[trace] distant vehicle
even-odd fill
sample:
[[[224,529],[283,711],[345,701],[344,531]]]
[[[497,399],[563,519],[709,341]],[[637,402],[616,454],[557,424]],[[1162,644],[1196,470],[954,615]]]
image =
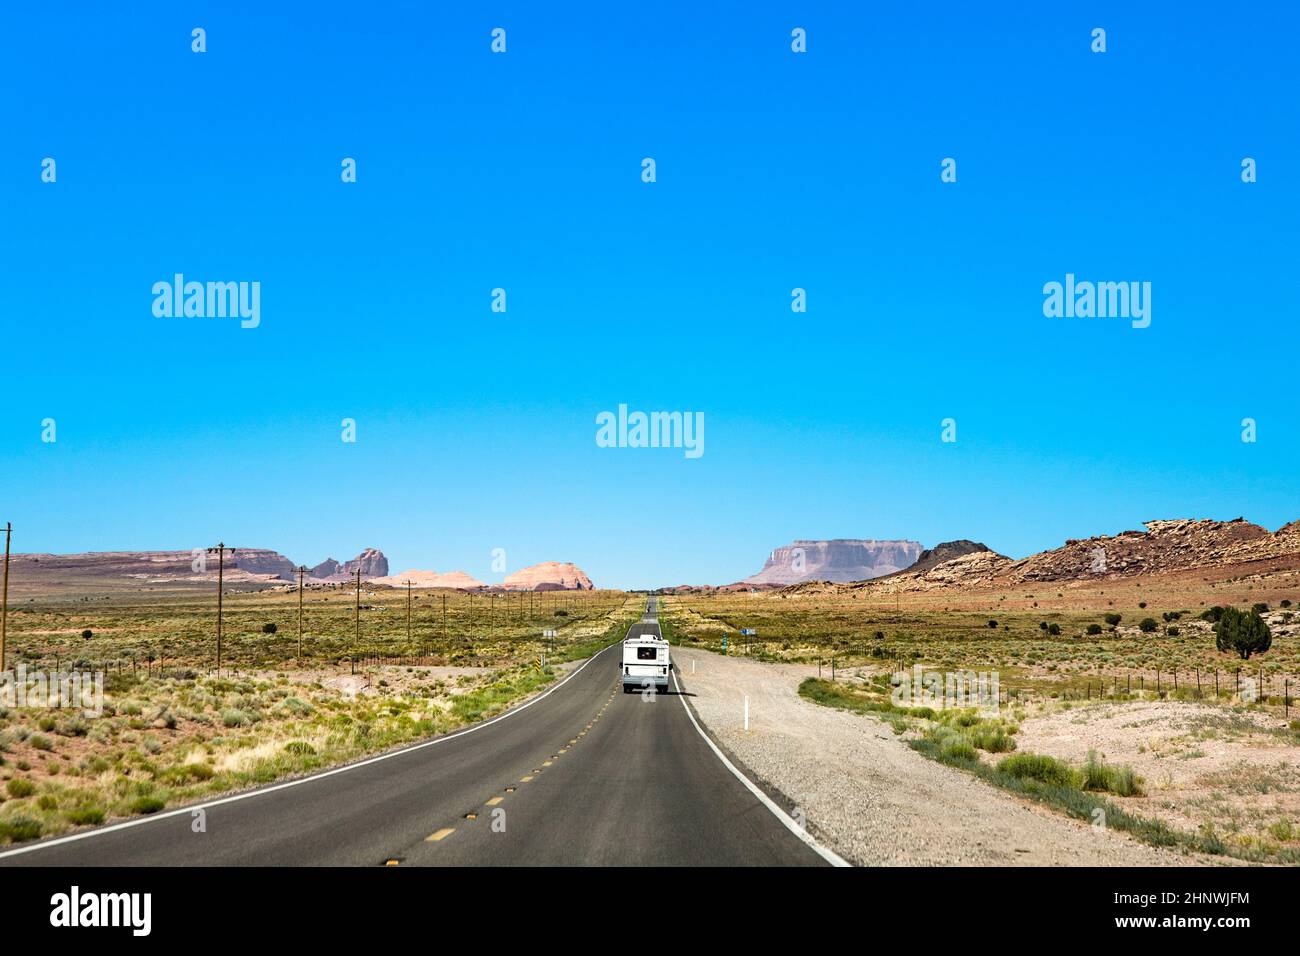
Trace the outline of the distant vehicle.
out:
[[[623,643],[622,684],[624,693],[632,693],[653,688],[657,691],[667,691],[673,666],[670,660],[669,641],[649,634],[642,634],[627,638]]]

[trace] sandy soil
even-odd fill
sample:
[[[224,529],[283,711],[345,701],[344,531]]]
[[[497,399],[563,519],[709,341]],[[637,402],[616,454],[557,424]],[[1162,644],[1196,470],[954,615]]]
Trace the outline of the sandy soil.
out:
[[[1212,827],[1222,838],[1277,839],[1267,828],[1289,823],[1300,841],[1300,746],[1280,717],[1239,707],[1176,701],[1098,702],[1065,710],[1030,708],[1017,739],[1021,748],[1082,764],[1091,749],[1110,763],[1130,765],[1145,781],[1146,796],[1124,800],[1137,812],[1184,830]]]
[[[1098,865],[1111,866],[1211,864],[1223,862],[1145,846],[1123,834],[1078,823],[988,785],[966,773],[934,762],[913,751],[882,721],[817,705],[798,696],[796,687],[805,676],[816,676],[816,667],[767,664],[694,650],[673,648],[679,677],[696,711],[709,730],[758,780],[788,796],[805,815],[809,830],[850,861],[860,865]],[[743,730],[744,697],[749,696],[750,730]]]

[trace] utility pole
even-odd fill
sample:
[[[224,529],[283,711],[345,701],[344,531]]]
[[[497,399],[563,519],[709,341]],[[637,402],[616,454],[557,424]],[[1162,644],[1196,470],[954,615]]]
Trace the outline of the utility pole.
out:
[[[407,580],[406,582],[408,594],[407,613],[407,626],[408,648],[412,643],[412,590],[413,581]]]
[[[3,597],[0,606],[0,671],[4,671],[5,663],[6,640],[7,630],[7,603],[9,574],[10,542],[12,529],[11,524],[7,522],[5,531],[6,535],[3,575]]]
[[[355,612],[355,633],[354,650],[353,654],[355,663],[355,654],[360,650],[360,601],[361,579],[361,570],[359,566],[356,571]]]
[[[223,605],[224,554],[229,551],[232,555],[236,553],[236,549],[226,547],[222,541],[217,546],[208,548],[207,553],[217,553],[219,560],[218,591],[218,607],[216,641],[216,676],[220,677],[221,666],[223,629],[222,625]]]
[[[299,577],[299,604],[298,627],[298,648],[297,655],[300,662],[302,657],[303,621],[303,607],[304,577],[306,570],[305,565],[301,565],[298,569]]]

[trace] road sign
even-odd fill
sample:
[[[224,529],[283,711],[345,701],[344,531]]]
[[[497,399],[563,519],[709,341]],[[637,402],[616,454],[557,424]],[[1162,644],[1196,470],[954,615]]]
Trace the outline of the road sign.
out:
[[[744,636],[756,636],[757,632],[756,629],[747,628],[743,628],[740,633]]]
[[[552,629],[548,629],[543,631],[543,637],[548,638],[554,638],[556,635],[556,631]]]

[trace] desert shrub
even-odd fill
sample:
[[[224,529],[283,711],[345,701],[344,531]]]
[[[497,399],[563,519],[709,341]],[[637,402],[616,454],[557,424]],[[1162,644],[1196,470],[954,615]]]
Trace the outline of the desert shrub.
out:
[[[1047,627],[1048,634],[1055,636],[1061,634],[1061,626],[1057,623],[1053,622]]]
[[[63,816],[74,825],[97,825],[104,822],[106,814],[103,808],[94,804],[83,804],[66,811]]]
[[[1178,636],[1180,633],[1180,628],[1177,626],[1172,626],[1172,625],[1166,628],[1166,634],[1169,636]]]
[[[221,717],[223,725],[228,728],[242,727],[252,723],[252,719],[249,714],[244,711],[237,708],[229,708],[222,711]]]
[[[1253,604],[1252,609],[1254,612],[1261,614],[1265,613],[1269,611],[1269,604],[1266,602],[1258,602]]]
[[[76,737],[86,736],[89,732],[89,723],[79,716],[73,716],[65,721],[57,728],[57,732],[63,736]]]
[[[181,764],[169,768],[160,775],[160,780],[164,783],[182,786],[192,783],[205,781],[210,779],[216,774],[212,767],[203,763],[195,763],[193,764]]]
[[[39,837],[42,831],[42,826],[39,821],[23,816],[15,816],[5,820],[0,820],[0,838],[13,842],[35,839]]]
[[[272,622],[269,622],[263,625],[262,630],[263,634],[275,634],[278,629],[276,624]]]
[[[945,758],[959,760],[977,760],[977,755],[974,745],[962,735],[954,735],[944,739],[940,745],[940,755]]]
[[[1216,605],[1201,613],[1201,619],[1209,622],[1216,623],[1220,620],[1225,609],[1221,606]]]
[[[30,780],[20,777],[14,777],[7,782],[6,786],[6,790],[10,797],[19,799],[31,796],[35,790],[35,786]]]
[[[977,727],[971,731],[970,738],[974,746],[989,753],[1005,753],[1015,749],[1015,743],[1002,726],[993,723],[989,723]]]
[[[1128,766],[1114,767],[1108,765],[1099,759],[1095,751],[1089,751],[1088,759],[1083,770],[1083,780],[1082,789],[1086,790],[1107,792],[1122,796],[1133,796],[1141,794],[1141,781]]]
[[[51,716],[43,716],[37,721],[37,725],[41,731],[47,732],[51,732],[55,729],[56,723],[55,719]]]
[[[165,807],[165,801],[155,796],[146,796],[137,797],[130,805],[130,809],[132,813],[143,814],[149,814],[157,812],[161,810]]]
[[[84,629],[81,633],[82,638],[88,640],[93,637],[93,631],[89,629]]]
[[[1020,780],[1031,779],[1054,786],[1071,787],[1076,785],[1077,777],[1076,772],[1067,765],[1049,756],[1026,753],[1012,755],[1002,759],[997,766],[997,771]]]
[[[1113,627],[1117,626],[1122,620],[1122,615],[1115,612],[1105,614],[1104,619],[1107,624]]]
[[[311,744],[304,741],[292,741],[284,746],[285,752],[296,755],[305,756],[311,756],[316,754],[316,750]]]
[[[1154,618],[1146,617],[1141,620],[1139,624],[1139,629],[1144,633],[1153,633],[1157,631],[1159,627],[1158,623]]]
[[[999,623],[995,620],[991,619],[987,622],[987,626],[991,629],[996,629]]]
[[[1216,646],[1219,651],[1237,653],[1242,660],[1249,659],[1252,653],[1266,652],[1271,646],[1271,632],[1259,613],[1253,610],[1247,612],[1229,607],[1223,609],[1223,613],[1215,626]]]
[[[1100,624],[1092,623],[1087,626],[1087,634],[1092,635],[1097,635],[1101,634],[1103,630]]]
[[[34,734],[27,740],[34,749],[44,751],[48,751],[52,750],[52,744],[48,737],[40,734]]]

